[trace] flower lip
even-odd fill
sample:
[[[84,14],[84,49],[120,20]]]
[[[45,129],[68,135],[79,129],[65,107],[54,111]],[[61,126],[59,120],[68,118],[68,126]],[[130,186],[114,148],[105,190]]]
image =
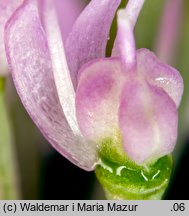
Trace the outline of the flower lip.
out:
[[[120,58],[107,58],[94,60],[83,66],[80,72],[80,76],[76,96],[76,105],[77,117],[81,130],[85,137],[91,140],[99,142],[108,137],[114,139],[117,133],[121,133],[124,148],[127,155],[138,164],[148,163],[172,152],[176,142],[177,132],[177,125],[178,117],[173,90],[177,89],[178,91],[182,92],[182,79],[177,71],[170,67],[158,61],[156,56],[148,50],[141,49],[137,51],[137,72],[130,77],[130,73],[123,72],[122,62]],[[164,86],[157,81],[157,78],[163,75],[170,82]],[[107,80],[110,80],[109,84],[107,84]]]
[[[177,112],[175,104],[171,98],[166,94],[164,90],[158,87],[150,85],[146,82],[140,82],[137,80],[131,81],[125,84],[122,94],[121,99],[119,110],[119,123],[124,145],[125,150],[128,156],[132,159],[138,164],[143,164],[148,162],[152,162],[157,159],[172,152],[174,147],[176,143],[178,118]]]

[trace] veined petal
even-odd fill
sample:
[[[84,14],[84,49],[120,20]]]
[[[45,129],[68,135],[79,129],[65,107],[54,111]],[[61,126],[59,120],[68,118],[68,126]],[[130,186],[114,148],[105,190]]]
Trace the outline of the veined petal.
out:
[[[8,72],[8,66],[6,58],[5,50],[4,45],[4,28],[6,23],[14,11],[22,2],[22,0],[0,0],[0,76],[2,75],[6,75]]]
[[[74,133],[79,135],[81,134],[78,127],[77,122],[75,111],[75,93],[71,79],[70,74],[68,67],[64,50],[64,46],[61,35],[60,29],[58,24],[58,20],[56,12],[54,5],[54,2],[51,0],[45,0],[43,9],[44,9],[42,16],[45,28],[48,46],[51,59],[52,63],[52,66],[55,82],[60,102],[66,118],[70,126]]]
[[[146,80],[153,85],[163,88],[163,89],[173,100],[176,104],[177,108],[179,105],[182,97],[183,91],[183,80],[179,72],[175,69],[168,65],[163,63],[156,57],[154,53],[146,49],[141,49],[137,51],[137,58],[138,70],[142,73]]]
[[[148,162],[152,162],[157,159],[172,152],[174,147],[176,143],[177,133],[177,127],[178,117],[175,103],[172,100],[162,89],[154,86],[149,85],[144,82],[134,81],[130,81],[126,83],[121,97],[121,102],[119,110],[119,120],[121,132],[123,140],[124,148],[129,157],[139,164],[143,164]]]
[[[93,169],[93,166],[96,159],[96,146],[90,143],[85,142],[82,136],[75,135],[71,129],[66,119],[59,101],[54,80],[53,71],[46,36],[44,31],[41,25],[37,7],[35,0],[26,0],[23,5],[19,8],[9,21],[6,27],[6,50],[9,62],[12,68],[12,73],[15,85],[23,104],[35,123],[50,143],[64,156],[77,165],[87,170]]]
[[[92,0],[89,4],[84,10],[77,20],[67,40],[66,45],[66,54],[70,71],[71,71],[71,77],[75,88],[77,85],[77,73],[81,66],[91,60],[102,57],[105,57],[105,51],[108,38],[109,32],[116,10],[119,5],[121,0]]]
[[[115,58],[105,59],[98,59],[91,62],[83,67],[80,72],[79,80],[76,95],[76,106],[77,116],[78,122],[82,132],[88,139],[93,140],[99,143],[103,139],[108,137],[112,137],[117,134],[118,128],[118,116],[119,98],[123,82],[125,79],[121,71],[121,67],[120,60]]]

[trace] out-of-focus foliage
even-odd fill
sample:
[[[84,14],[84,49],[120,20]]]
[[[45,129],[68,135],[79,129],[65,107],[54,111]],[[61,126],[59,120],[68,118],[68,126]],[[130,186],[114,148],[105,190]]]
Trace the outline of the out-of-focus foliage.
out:
[[[18,198],[17,177],[17,164],[15,160],[14,149],[13,145],[12,132],[10,125],[10,124],[7,113],[7,108],[5,105],[5,97],[4,88],[5,86],[4,79],[0,78],[0,130],[0,199],[14,199]]]

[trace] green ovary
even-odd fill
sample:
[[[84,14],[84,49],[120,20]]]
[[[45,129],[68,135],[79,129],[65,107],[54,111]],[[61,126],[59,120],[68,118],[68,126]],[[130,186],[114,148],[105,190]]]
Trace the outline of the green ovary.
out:
[[[139,199],[161,199],[168,185],[171,173],[172,167],[172,159],[170,155],[161,158],[152,164],[147,164],[144,166],[140,166],[136,164],[130,159],[127,156],[123,149],[120,136],[118,136],[114,139],[105,139],[102,143],[99,153],[99,162],[96,168],[96,175],[99,181],[102,185],[106,193],[107,199],[128,199],[132,200]]]

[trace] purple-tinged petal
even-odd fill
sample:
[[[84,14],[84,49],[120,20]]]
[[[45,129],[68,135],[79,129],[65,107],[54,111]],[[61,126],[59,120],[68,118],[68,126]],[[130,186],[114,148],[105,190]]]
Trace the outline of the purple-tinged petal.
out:
[[[6,58],[5,50],[4,45],[4,28],[6,23],[12,14],[16,9],[22,2],[24,0],[0,0],[0,76],[2,75],[6,75],[8,72],[8,66]]]
[[[112,137],[117,134],[118,128],[118,116],[119,98],[121,90],[125,76],[122,75],[121,68],[120,60],[116,58],[110,59],[100,59],[94,60],[82,68],[79,75],[79,80],[76,95],[76,103],[77,117],[80,128],[83,134],[90,140],[94,140],[97,142],[107,137]]]
[[[130,81],[126,83],[121,97],[121,102],[119,110],[119,119],[121,132],[123,140],[124,148],[129,157],[139,164],[151,162],[159,158],[172,152],[176,142],[177,134],[177,112],[175,104],[169,96],[161,89],[157,87],[149,85],[144,82],[134,81]]]
[[[75,89],[77,85],[77,73],[81,66],[91,60],[102,57],[105,57],[105,51],[108,38],[109,32],[116,10],[119,5],[121,0],[92,0],[79,17],[74,25],[72,30],[67,40],[66,45],[66,54],[70,71],[71,71],[71,76]]]
[[[183,91],[183,81],[181,76],[179,72],[175,69],[168,65],[163,63],[156,57],[154,53],[146,49],[141,49],[137,51],[137,59],[138,69],[140,73],[142,73],[145,78],[150,84],[163,88],[163,89],[173,100],[176,104],[177,108],[179,105],[182,97]]]
[[[68,122],[71,128],[74,132],[74,133],[79,135],[81,134],[79,129],[77,123],[75,108],[75,93],[67,64],[66,58],[64,50],[64,45],[61,37],[61,33],[59,28],[58,21],[55,8],[53,4],[54,2],[51,0],[45,0],[44,5],[44,11],[42,15],[43,20],[45,28],[48,46],[51,59],[52,63],[52,66],[55,82],[60,102],[65,115]]]
[[[52,5],[55,9],[56,11],[56,15],[58,19],[59,26],[64,43],[72,29],[73,25],[84,8],[84,7],[87,3],[85,1],[81,0],[52,0]],[[39,10],[41,15],[43,16],[44,9],[46,2],[46,0],[38,0]]]
[[[59,101],[54,80],[50,56],[47,42],[44,31],[41,25],[36,3],[36,1],[30,0],[26,0],[23,5],[19,8],[9,21],[7,24],[5,32],[6,40],[6,50],[9,62],[12,68],[12,73],[15,85],[23,104],[30,115],[43,134],[52,145],[64,156],[77,165],[87,170],[93,169],[93,166],[96,159],[96,146],[90,143],[86,143],[81,136],[74,134],[69,125],[66,119]]]
[[[55,5],[59,20],[61,31],[64,40],[66,40],[66,39],[71,31],[72,27],[79,15],[83,9],[85,5],[83,0],[54,0]]]

